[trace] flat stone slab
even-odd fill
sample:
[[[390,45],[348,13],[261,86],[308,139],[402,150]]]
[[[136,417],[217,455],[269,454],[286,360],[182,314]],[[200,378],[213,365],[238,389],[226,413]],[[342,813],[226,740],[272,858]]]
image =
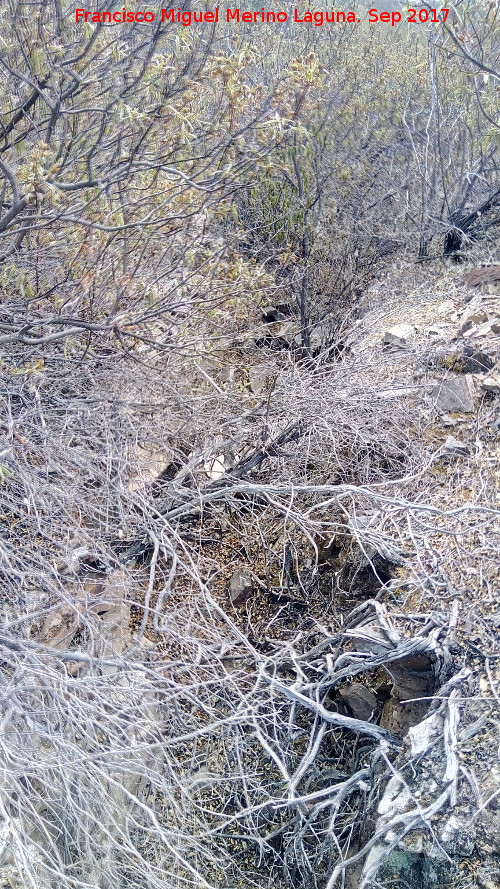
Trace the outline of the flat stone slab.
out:
[[[409,324],[404,323],[393,326],[386,331],[383,338],[384,345],[390,345],[402,348],[408,348],[415,336],[415,328]]]
[[[436,405],[439,409],[445,412],[458,412],[469,413],[474,411],[474,392],[472,380],[468,373],[459,377],[447,377],[433,387],[432,391],[432,395]]]

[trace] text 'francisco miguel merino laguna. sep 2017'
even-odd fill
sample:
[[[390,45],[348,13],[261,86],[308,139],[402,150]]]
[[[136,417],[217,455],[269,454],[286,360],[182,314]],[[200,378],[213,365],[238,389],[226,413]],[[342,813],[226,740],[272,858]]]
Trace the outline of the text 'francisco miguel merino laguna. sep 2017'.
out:
[[[292,13],[281,10],[267,10],[263,7],[259,10],[246,10],[239,8],[223,8],[215,7],[211,10],[183,10],[179,7],[175,8],[161,9],[156,12],[148,10],[132,11],[124,8],[113,12],[88,10],[81,8],[75,9],[75,21],[85,23],[118,24],[126,22],[148,23],[158,21],[165,23],[180,24],[187,27],[197,23],[217,23],[221,21],[238,24],[282,23],[287,21],[318,26],[329,23],[358,23],[362,21],[354,11],[312,10],[295,8]],[[404,11],[386,11],[371,7],[365,15],[370,23],[388,24],[393,27],[403,21],[410,23],[445,23],[449,13],[448,8],[411,7]]]

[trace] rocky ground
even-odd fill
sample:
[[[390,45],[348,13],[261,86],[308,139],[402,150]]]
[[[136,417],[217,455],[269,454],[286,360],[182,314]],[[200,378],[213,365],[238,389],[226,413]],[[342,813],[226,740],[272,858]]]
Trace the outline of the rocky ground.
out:
[[[249,533],[248,516],[232,515],[218,540],[205,546],[198,565],[218,602],[257,648],[270,650],[281,641],[306,656],[309,646],[297,637],[319,627],[313,641],[340,636],[342,650],[364,652],[366,665],[339,682],[330,668],[332,696],[341,712],[378,724],[403,743],[396,757],[388,746],[376,768],[382,778],[363,834],[349,850],[349,886],[431,886],[445,882],[461,887],[498,888],[500,778],[499,717],[499,637],[500,359],[500,283],[491,272],[469,274],[456,265],[437,275],[435,269],[395,269],[365,294],[358,319],[345,339],[342,359],[300,372],[302,391],[296,398],[296,413],[325,387],[334,387],[338,405],[354,404],[359,413],[355,439],[363,440],[363,392],[386,447],[389,472],[379,483],[354,493],[335,532],[328,537],[298,529],[289,535],[279,514],[259,515]],[[241,387],[258,399],[289,383],[297,371],[245,344],[237,362],[225,366],[216,379],[227,392]],[[278,310],[266,309],[263,315],[266,345],[294,343],[296,324]],[[344,448],[341,471],[333,463],[329,483],[363,482],[362,466],[347,473]],[[383,650],[406,642],[421,642],[420,650],[384,662]],[[269,483],[273,475],[268,462],[253,479]],[[339,881],[346,862],[330,877],[329,888]],[[405,472],[397,471],[398,447],[404,454]],[[392,410],[397,423],[385,442]],[[328,671],[328,656],[322,655],[321,669]],[[215,468],[224,475],[224,454]],[[321,479],[306,475],[304,482],[326,481]]]
[[[363,614],[363,631],[349,630],[354,650],[381,655],[380,634],[401,640],[427,639],[427,651],[385,664],[383,670],[357,670],[356,681],[339,683],[337,694],[352,715],[377,722],[404,743],[397,756],[386,755],[379,771],[391,775],[373,811],[365,844],[351,854],[350,886],[432,886],[443,882],[457,886],[498,887],[500,802],[499,693],[499,603],[500,579],[498,510],[500,493],[500,266],[469,270],[454,266],[437,275],[435,269],[394,270],[365,294],[358,319],[345,340],[343,358],[332,368],[316,368],[322,386],[335,385],[337,398],[359,402],[360,391],[371,395],[374,412],[384,401],[407,420],[403,434],[418,447],[418,460],[409,460],[407,471],[380,485],[381,498],[363,506],[352,502],[346,527],[315,554],[309,542],[294,543],[298,565],[294,596],[289,588],[273,599],[266,569],[255,560],[225,577],[219,597],[227,590],[243,629],[254,637],[291,639],[284,613],[288,609],[294,631],[312,618],[339,632],[353,610],[373,597],[379,609],[368,606]],[[257,394],[265,392],[270,373],[262,362],[248,371],[249,386]],[[292,338],[295,329],[288,320],[270,324],[274,336]],[[279,576],[279,554],[284,551],[283,534],[277,533],[276,569]],[[310,564],[317,567],[316,583],[308,586]],[[339,879],[345,864],[331,877],[329,888]]]
[[[439,277],[421,274],[408,295],[390,279],[376,284],[367,295],[366,311],[349,340],[355,357],[392,397],[397,390],[422,438],[423,468],[397,490],[433,508],[411,536],[414,546],[405,549],[410,558],[380,597],[398,621],[448,627],[448,679],[429,698],[427,715],[404,735],[404,749],[392,763],[393,774],[380,800],[370,852],[361,870],[360,885],[392,885],[430,886],[444,882],[459,886],[498,887],[499,883],[500,763],[499,732],[499,609],[498,510],[500,495],[500,285],[489,269],[469,275],[454,267]],[[401,539],[408,545],[408,532],[400,526]]]

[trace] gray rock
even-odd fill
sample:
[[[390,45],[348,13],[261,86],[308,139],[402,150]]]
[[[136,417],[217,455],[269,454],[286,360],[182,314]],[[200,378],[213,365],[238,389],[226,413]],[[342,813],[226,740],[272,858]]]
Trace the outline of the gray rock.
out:
[[[384,345],[391,345],[400,348],[407,348],[410,346],[415,334],[415,329],[412,325],[403,323],[394,326],[385,331],[383,341]]]
[[[233,574],[229,583],[229,597],[233,605],[238,606],[244,604],[252,593],[254,586],[252,577],[249,571],[239,567]]]
[[[487,313],[484,309],[477,306],[469,306],[462,317],[462,321],[460,329],[460,333],[462,334],[483,323],[488,321],[488,317]]]
[[[482,380],[482,388],[486,391],[495,394],[500,394],[500,374],[497,375],[486,377]]]
[[[484,351],[480,350],[471,344],[466,344],[461,350],[453,351],[447,351],[440,354],[436,361],[436,366],[457,373],[481,373],[490,370],[495,365],[495,359]]]
[[[436,406],[441,410],[447,412],[459,412],[468,413],[473,412],[474,408],[473,391],[473,385],[469,374],[459,377],[446,377],[434,387],[432,393]]]
[[[55,610],[51,610],[36,633],[32,631],[32,637],[40,644],[59,650],[64,650],[69,648],[72,640],[81,624],[81,617],[78,607],[67,605],[62,605]]]
[[[428,705],[428,696],[434,692],[435,656],[428,654],[412,654],[390,663],[390,674],[393,681],[392,695],[395,699],[400,700],[423,699],[426,709]]]
[[[464,336],[470,337],[472,339],[495,336],[495,332],[494,328],[497,329],[498,322],[494,321],[486,321],[477,326],[472,326],[464,332]]]
[[[448,436],[444,444],[440,450],[441,457],[464,457],[468,455],[469,451],[467,445],[463,442],[452,436]]]
[[[267,390],[269,378],[269,371],[267,367],[263,365],[256,365],[249,368],[248,372],[250,389],[255,394],[260,394]]]
[[[462,360],[465,372],[470,373],[479,373],[492,369],[495,363],[494,359],[483,351],[476,350],[471,345],[466,345],[463,350],[463,356]]]
[[[339,689],[339,693],[358,719],[367,721],[377,712],[377,700],[374,694],[362,684],[357,682],[351,682]]]
[[[442,737],[444,722],[442,716],[438,713],[434,713],[409,729],[407,739],[410,745],[412,758],[427,752],[436,741],[437,737]]]

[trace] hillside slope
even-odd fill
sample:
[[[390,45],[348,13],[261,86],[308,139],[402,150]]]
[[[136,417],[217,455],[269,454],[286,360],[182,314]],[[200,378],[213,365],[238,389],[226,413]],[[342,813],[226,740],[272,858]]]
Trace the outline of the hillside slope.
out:
[[[351,887],[498,886],[500,772],[498,759],[499,391],[500,327],[497,284],[463,286],[463,269],[435,271],[403,265],[372,285],[335,359],[304,362],[292,348],[298,320],[254,311],[208,353],[169,357],[143,344],[133,364],[102,349],[68,381],[57,345],[38,365],[21,365],[15,351],[4,360],[2,476],[3,584],[1,641],[5,691],[12,703],[5,715],[3,796],[5,809],[2,878],[14,886],[77,886],[182,886],[272,886]]]

